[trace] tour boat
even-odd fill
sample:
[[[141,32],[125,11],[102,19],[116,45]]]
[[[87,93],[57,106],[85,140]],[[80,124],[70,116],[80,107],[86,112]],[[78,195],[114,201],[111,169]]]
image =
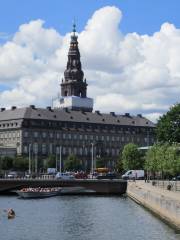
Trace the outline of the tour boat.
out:
[[[63,188],[24,188],[15,192],[20,196],[18,197],[25,198],[43,198],[55,196],[59,195],[61,193],[61,189]]]

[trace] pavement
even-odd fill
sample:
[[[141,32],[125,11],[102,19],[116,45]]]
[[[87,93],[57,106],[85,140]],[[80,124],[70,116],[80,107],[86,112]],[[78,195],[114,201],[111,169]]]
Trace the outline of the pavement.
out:
[[[153,193],[157,193],[155,194],[163,196],[169,199],[175,200],[180,202],[180,191],[175,191],[167,190],[163,188],[157,186],[153,186],[152,183],[153,182],[148,182],[150,183],[143,181],[145,180],[138,180],[134,182],[132,181],[128,181],[128,187],[134,187],[145,190],[149,191]]]

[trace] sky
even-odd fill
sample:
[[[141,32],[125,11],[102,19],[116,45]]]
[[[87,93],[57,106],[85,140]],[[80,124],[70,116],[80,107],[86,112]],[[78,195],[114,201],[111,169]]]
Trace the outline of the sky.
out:
[[[76,21],[82,65],[88,84],[88,96],[94,98],[94,110],[105,112],[113,111],[122,114],[129,111],[132,115],[141,113],[154,122],[173,105],[179,101],[180,83],[180,1],[176,0],[78,0],[61,0],[33,0],[29,1],[21,0],[0,0],[0,103],[0,107],[23,106],[34,104],[39,107],[44,107],[51,104],[52,98],[56,98],[60,89],[59,84],[66,66],[68,50],[73,19]]]

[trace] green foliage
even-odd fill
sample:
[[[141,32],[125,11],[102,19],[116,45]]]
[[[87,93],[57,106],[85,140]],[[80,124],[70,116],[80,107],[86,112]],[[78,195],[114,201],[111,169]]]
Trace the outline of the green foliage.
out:
[[[28,168],[29,163],[28,158],[24,158],[23,156],[18,156],[14,158],[13,161],[13,168],[17,170],[24,171],[26,171]]]
[[[116,168],[119,173],[122,173],[124,169],[123,164],[122,155],[120,154],[117,161]]]
[[[178,103],[171,107],[169,111],[161,117],[160,118],[157,124],[157,130],[156,128],[157,138],[160,143],[161,142],[166,143],[164,142],[175,143],[175,142],[178,143],[180,142],[180,103]]]
[[[96,161],[96,168],[100,168],[107,167],[107,159],[105,158],[97,158]]]
[[[125,144],[122,154],[122,159],[123,167],[125,170],[132,169],[142,169],[143,167],[143,161],[141,157],[141,155],[138,149],[137,145],[133,144],[134,143],[130,143],[126,145]]]
[[[65,159],[64,166],[65,170],[71,171],[75,171],[82,170],[82,166],[81,162],[75,155],[71,154],[71,156],[70,154],[66,160]]]
[[[169,144],[166,143],[162,144],[156,144],[151,148],[147,151],[145,163],[145,169],[154,173],[156,172],[160,172],[163,174],[170,175],[174,175],[179,173],[180,171],[180,161],[179,146],[176,144]]]
[[[7,157],[2,157],[0,160],[1,163],[0,164],[2,170],[8,170],[13,168],[13,158],[11,157],[5,156]]]
[[[55,168],[56,166],[56,156],[54,155],[49,155],[47,159],[45,161],[45,167],[48,168]]]

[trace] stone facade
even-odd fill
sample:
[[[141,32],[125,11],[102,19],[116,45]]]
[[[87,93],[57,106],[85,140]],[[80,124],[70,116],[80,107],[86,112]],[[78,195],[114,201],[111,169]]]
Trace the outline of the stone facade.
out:
[[[62,110],[48,108],[45,109],[32,106],[25,108],[18,108],[10,110],[4,110],[0,112],[0,145],[7,145],[16,146],[18,154],[28,155],[30,150],[33,155],[37,155],[42,158],[52,154],[59,154],[60,145],[62,150],[62,156],[64,159],[70,154],[74,154],[84,161],[86,166],[91,159],[92,143],[94,150],[94,157],[106,157],[112,160],[112,164],[117,158],[124,145],[131,142],[141,146],[153,145],[154,141],[154,124],[142,116],[141,115],[133,116],[128,114],[122,115],[116,115],[115,113],[105,114],[98,112],[100,111],[93,112],[71,111],[66,109]]]

